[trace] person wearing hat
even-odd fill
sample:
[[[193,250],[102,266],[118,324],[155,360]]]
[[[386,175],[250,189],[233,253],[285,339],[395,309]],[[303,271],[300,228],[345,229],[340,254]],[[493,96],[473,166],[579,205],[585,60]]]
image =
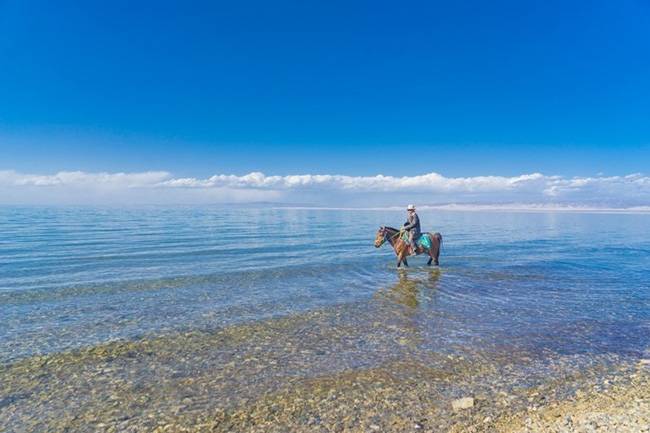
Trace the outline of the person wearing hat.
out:
[[[407,221],[404,225],[402,229],[408,231],[409,235],[409,242],[411,246],[413,254],[416,254],[417,249],[416,242],[420,236],[421,230],[419,218],[415,210],[415,206],[411,204],[407,206]]]

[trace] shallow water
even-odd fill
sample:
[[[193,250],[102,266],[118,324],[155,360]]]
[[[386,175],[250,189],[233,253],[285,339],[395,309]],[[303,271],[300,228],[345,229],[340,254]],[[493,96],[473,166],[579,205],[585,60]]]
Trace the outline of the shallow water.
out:
[[[411,258],[409,270],[397,271],[391,249],[373,247],[374,234],[381,224],[399,226],[404,218],[403,212],[281,209],[185,208],[28,208],[0,207],[0,377],[0,407],[13,430],[31,431],[68,428],[84,415],[93,426],[122,422],[142,426],[145,411],[168,422],[193,416],[240,408],[282,392],[315,394],[310,381],[335,380],[327,386],[341,389],[340,379],[351,373],[359,383],[389,383],[397,373],[400,384],[419,379],[418,386],[449,376],[445,386],[423,389],[416,399],[458,396],[470,389],[499,389],[530,386],[587,368],[600,368],[645,356],[650,340],[650,215],[527,213],[419,212],[425,231],[440,231],[444,239],[439,268],[427,268],[425,257]],[[124,419],[107,410],[116,402]],[[137,403],[145,395],[156,396],[155,402]]]

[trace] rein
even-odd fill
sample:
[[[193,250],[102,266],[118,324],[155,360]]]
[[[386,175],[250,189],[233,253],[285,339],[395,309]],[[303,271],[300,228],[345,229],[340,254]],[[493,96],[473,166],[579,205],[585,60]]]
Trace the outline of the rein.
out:
[[[385,240],[387,238],[391,240],[400,235],[402,232],[403,231],[399,230],[393,235],[389,237],[391,238],[388,238],[388,234],[386,233],[384,236]]]

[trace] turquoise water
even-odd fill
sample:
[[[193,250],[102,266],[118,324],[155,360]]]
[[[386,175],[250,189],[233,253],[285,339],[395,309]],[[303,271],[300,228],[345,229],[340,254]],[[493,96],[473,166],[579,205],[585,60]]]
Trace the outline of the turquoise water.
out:
[[[40,354],[48,354],[118,340],[130,340],[188,330],[212,331],[231,325],[325,309],[338,309],[361,319],[381,301],[407,312],[422,350],[445,353],[463,348],[482,349],[505,346],[535,351],[585,355],[607,353],[639,357],[650,344],[650,215],[533,213],[501,213],[420,211],[424,231],[439,231],[444,238],[439,270],[429,270],[423,257],[410,259],[410,269],[397,272],[391,248],[374,249],[374,235],[379,225],[399,226],[405,218],[404,212],[367,210],[248,209],[200,207],[86,208],[1,207],[0,216],[0,363]],[[359,346],[356,355],[347,355],[362,364],[372,348]]]

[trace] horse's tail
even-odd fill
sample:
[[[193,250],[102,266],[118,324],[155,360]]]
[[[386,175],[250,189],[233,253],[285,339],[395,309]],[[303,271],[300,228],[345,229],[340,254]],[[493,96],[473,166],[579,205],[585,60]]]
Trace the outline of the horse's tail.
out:
[[[429,232],[430,233],[427,233],[430,237],[432,241],[435,240],[437,240],[441,245],[442,243],[442,235],[438,232],[433,233]]]
[[[442,236],[439,232],[431,233],[429,231],[428,235],[430,236],[432,242],[435,240],[439,241],[438,242],[438,247],[440,251],[441,249],[443,240]]]

